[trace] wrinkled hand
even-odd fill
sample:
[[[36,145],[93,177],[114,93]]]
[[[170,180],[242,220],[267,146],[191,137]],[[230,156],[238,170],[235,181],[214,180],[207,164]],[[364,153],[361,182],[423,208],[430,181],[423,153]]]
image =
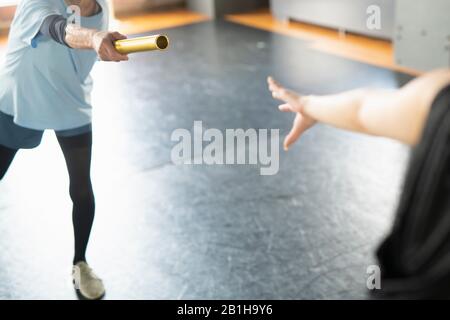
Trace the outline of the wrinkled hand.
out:
[[[304,108],[307,98],[301,96],[296,93],[286,89],[283,87],[271,77],[269,77],[268,80],[269,89],[272,93],[273,97],[284,102],[285,103],[279,106],[279,110],[283,112],[291,112],[296,113],[296,115],[293,126],[290,132],[287,136],[284,141],[284,149],[288,152],[289,147],[297,141],[303,133],[316,124],[316,121],[304,113]]]
[[[126,36],[121,34],[117,32],[109,32],[102,31],[94,33],[92,41],[93,41],[93,47],[102,61],[112,61],[117,62],[124,61],[128,61],[128,55],[120,54],[115,48],[114,42],[118,40],[122,40],[127,38]]]

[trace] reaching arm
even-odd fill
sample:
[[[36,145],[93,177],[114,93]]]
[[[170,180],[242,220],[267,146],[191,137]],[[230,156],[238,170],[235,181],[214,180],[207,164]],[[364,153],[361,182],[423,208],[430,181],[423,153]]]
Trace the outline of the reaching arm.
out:
[[[360,89],[327,96],[301,96],[282,87],[270,77],[269,81],[269,87],[274,97],[286,103],[279,107],[281,111],[297,113],[293,128],[285,141],[285,149],[295,142],[303,132],[313,126],[316,122],[320,122],[344,129],[374,135],[388,137],[413,145],[418,143],[432,103],[439,91],[450,83],[450,70],[439,70],[425,75],[411,82],[402,88],[397,90],[371,89]]]
[[[417,144],[420,140],[431,107],[434,100],[440,91],[446,86],[450,84],[450,69],[434,71],[414,80],[400,89],[387,93],[378,95],[376,91],[371,91],[363,100],[362,106],[359,115],[360,120],[369,134],[390,137],[411,145]]]
[[[100,59],[104,61],[127,61],[129,56],[121,54],[115,49],[114,42],[118,40],[126,39],[126,37],[117,32],[104,32],[80,27],[73,24],[68,24],[66,19],[60,15],[50,15],[43,22],[40,29],[40,33],[63,45],[67,46],[74,49],[91,49],[96,51]]]
[[[115,49],[114,41],[126,39],[127,37],[117,32],[111,32],[101,31],[79,27],[73,24],[68,24],[66,30],[65,42],[72,48],[77,49],[92,49],[96,51],[100,59],[104,61],[128,61],[128,56],[121,54]]]

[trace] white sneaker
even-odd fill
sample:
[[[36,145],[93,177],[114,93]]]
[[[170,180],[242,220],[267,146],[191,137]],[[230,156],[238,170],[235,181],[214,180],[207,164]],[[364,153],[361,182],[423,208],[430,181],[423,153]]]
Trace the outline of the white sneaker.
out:
[[[74,285],[75,287],[84,298],[90,300],[97,300],[102,298],[105,294],[105,289],[102,281],[93,271],[86,262],[78,262],[73,268],[72,274]]]

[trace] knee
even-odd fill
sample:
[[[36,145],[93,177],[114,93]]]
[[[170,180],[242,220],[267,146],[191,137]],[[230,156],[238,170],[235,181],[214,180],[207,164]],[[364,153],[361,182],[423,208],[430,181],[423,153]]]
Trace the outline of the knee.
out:
[[[70,190],[70,196],[74,204],[80,204],[92,206],[92,204],[93,206],[95,201],[93,192],[92,187],[90,183],[87,183],[80,185],[81,184],[71,185]]]

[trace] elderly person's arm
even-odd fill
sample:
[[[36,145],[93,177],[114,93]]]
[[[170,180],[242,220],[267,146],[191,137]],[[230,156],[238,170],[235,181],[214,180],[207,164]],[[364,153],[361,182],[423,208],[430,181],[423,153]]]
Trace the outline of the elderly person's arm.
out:
[[[76,25],[67,23],[67,19],[60,15],[51,15],[44,20],[40,29],[40,33],[63,45],[67,46],[74,49],[91,49],[96,51],[100,59],[104,61],[127,61],[129,56],[118,53],[114,46],[114,41],[125,39],[127,37],[117,32],[111,32],[101,31],[80,27]]]
[[[72,48],[77,49],[92,49],[96,51],[100,59],[104,61],[124,61],[128,60],[128,56],[120,53],[115,48],[114,41],[126,39],[127,37],[117,32],[110,32],[88,29],[69,24],[66,28],[65,42]]]

